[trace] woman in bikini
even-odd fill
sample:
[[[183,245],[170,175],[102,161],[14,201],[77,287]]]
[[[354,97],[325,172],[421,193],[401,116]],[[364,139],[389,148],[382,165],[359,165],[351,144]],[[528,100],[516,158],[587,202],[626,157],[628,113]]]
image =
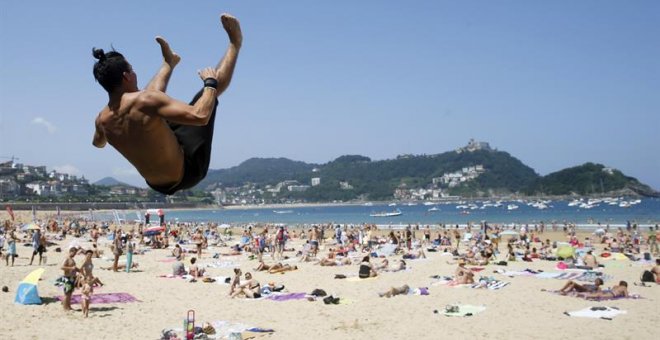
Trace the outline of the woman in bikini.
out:
[[[584,294],[584,298],[591,300],[609,299],[622,298],[630,296],[627,290],[628,285],[626,281],[620,281],[618,285],[614,286],[607,290]]]
[[[91,250],[85,250],[85,259],[80,267],[79,271],[81,280],[76,280],[80,282],[82,288],[82,283],[89,279],[92,285],[96,285],[103,286],[103,284],[98,277],[94,277],[93,273],[94,265],[92,262],[92,257],[94,252]]]

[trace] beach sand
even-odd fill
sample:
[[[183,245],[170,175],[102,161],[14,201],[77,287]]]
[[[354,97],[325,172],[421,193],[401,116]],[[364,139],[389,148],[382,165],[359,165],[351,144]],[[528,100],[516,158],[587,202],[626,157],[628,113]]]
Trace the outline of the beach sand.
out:
[[[243,256],[222,256],[216,260],[210,258],[213,253],[226,252],[228,248],[211,247],[205,251],[201,264],[217,261],[238,264],[244,272],[251,271],[262,285],[270,281],[285,285],[289,292],[310,292],[318,287],[351,303],[327,306],[319,299],[315,301],[300,300],[284,301],[233,299],[228,298],[229,285],[199,282],[189,283],[182,279],[158,278],[163,274],[171,274],[171,262],[159,262],[171,253],[167,250],[153,250],[133,258],[141,265],[137,271],[129,273],[100,270],[100,266],[110,266],[111,262],[94,258],[95,274],[107,285],[95,290],[95,294],[129,293],[140,302],[108,304],[92,304],[89,319],[83,318],[79,305],[74,305],[75,312],[65,313],[54,297],[62,294],[61,289],[52,284],[62,273],[59,267],[66,255],[54,251],[55,246],[49,248],[47,266],[37,289],[45,303],[41,305],[21,305],[13,303],[17,286],[24,277],[39,266],[28,266],[31,248],[19,245],[16,266],[12,268],[0,262],[0,286],[9,286],[9,293],[0,293],[0,337],[6,339],[158,339],[163,329],[181,329],[187,310],[195,310],[196,323],[224,321],[252,327],[271,328],[275,333],[258,335],[257,339],[496,339],[658,339],[660,286],[638,287],[631,284],[639,281],[640,273],[649,266],[623,260],[605,269],[605,273],[614,277],[604,284],[609,287],[621,280],[628,280],[630,293],[640,294],[644,298],[597,302],[540,291],[560,289],[565,281],[522,276],[508,277],[492,272],[497,269],[522,270],[528,268],[554,272],[555,262],[510,262],[508,267],[490,265],[474,276],[488,275],[511,283],[500,290],[460,288],[432,284],[431,275],[452,275],[456,266],[446,263],[452,258],[438,253],[427,253],[428,259],[407,261],[412,270],[395,273],[384,273],[375,279],[357,282],[334,279],[335,274],[356,275],[359,266],[323,267],[307,263],[289,262],[299,266],[299,270],[283,274],[253,273],[258,261]],[[612,306],[628,312],[611,320],[570,317],[562,313],[583,309],[592,306]],[[471,317],[447,317],[442,314],[446,305],[457,303],[486,306],[486,310]],[[405,284],[415,287],[429,287],[429,296],[410,295],[381,299],[376,293]],[[232,276],[232,268],[208,268],[209,276]],[[100,248],[110,257],[109,241],[104,239]],[[69,237],[58,245],[65,249],[74,238]],[[75,239],[85,247],[90,244],[85,238]],[[300,250],[301,240],[293,240],[294,247]],[[81,254],[75,258],[78,265],[84,260]],[[554,234],[551,238],[562,239],[562,234]]]

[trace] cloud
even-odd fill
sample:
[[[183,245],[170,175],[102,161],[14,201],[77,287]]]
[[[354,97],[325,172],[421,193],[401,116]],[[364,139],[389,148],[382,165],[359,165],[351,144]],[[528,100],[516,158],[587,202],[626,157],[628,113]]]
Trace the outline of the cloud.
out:
[[[57,127],[45,119],[41,117],[36,117],[38,118],[34,118],[31,123],[34,124],[38,125],[42,125],[46,128],[48,132],[52,134],[53,133],[57,130]]]
[[[114,168],[113,171],[113,175],[115,176],[122,177],[135,176],[139,176],[139,174],[135,168]]]
[[[56,172],[61,173],[72,175],[76,175],[76,176],[81,174],[80,170],[74,166],[70,164],[66,164],[64,165],[58,166],[54,166],[53,168]]]

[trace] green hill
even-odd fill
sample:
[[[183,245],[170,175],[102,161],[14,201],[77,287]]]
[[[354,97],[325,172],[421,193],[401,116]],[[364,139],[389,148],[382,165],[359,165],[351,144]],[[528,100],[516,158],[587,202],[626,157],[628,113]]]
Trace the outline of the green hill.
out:
[[[632,193],[644,196],[656,196],[657,192],[632,177],[625,176],[621,171],[605,167],[604,165],[592,163],[586,163],[582,165],[561,170],[542,177],[533,182],[529,187],[525,189],[526,193],[532,195],[589,195],[610,193],[615,192]]]
[[[313,177],[321,178],[321,184],[310,188],[303,192],[283,192],[280,197],[304,199],[310,201],[350,200],[360,197],[373,200],[391,199],[396,188],[429,188],[433,182],[433,178],[440,177],[446,173],[459,172],[464,168],[481,165],[485,171],[472,181],[447,189],[452,194],[476,194],[506,193],[517,192],[534,182],[538,177],[535,171],[504,151],[478,150],[471,152],[459,152],[453,151],[435,155],[409,155],[387,160],[373,161],[367,157],[356,155],[345,155],[323,165],[310,164],[289,160],[284,158],[268,159],[253,158],[229,169],[209,171],[207,177],[197,188],[209,190],[218,187],[236,187],[249,182],[260,186],[273,185],[285,180],[296,180],[300,183],[309,185]],[[340,182],[345,182],[345,188],[341,187]]]
[[[94,185],[103,186],[119,186],[134,187],[130,185],[122,182],[112,177],[105,177],[93,183]]]
[[[224,187],[234,187],[241,186],[246,183],[267,184],[275,184],[281,181],[288,180],[305,173],[311,173],[315,165],[298,161],[294,161],[284,158],[252,158],[243,162],[239,165],[228,169],[210,170],[205,179],[195,187],[202,190],[221,185]]]

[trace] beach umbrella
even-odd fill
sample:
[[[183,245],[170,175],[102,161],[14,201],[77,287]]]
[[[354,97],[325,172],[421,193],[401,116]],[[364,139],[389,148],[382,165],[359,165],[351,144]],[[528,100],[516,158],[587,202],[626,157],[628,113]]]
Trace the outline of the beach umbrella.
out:
[[[505,236],[517,236],[520,234],[516,231],[512,230],[508,230],[501,232],[500,235]]]
[[[227,228],[231,228],[232,227],[228,224],[222,224],[217,227],[225,229]]]
[[[33,271],[24,278],[19,284],[15,298],[15,303],[26,305],[29,304],[42,304],[42,301],[39,296],[37,289],[37,285],[40,278],[45,270],[42,267]]]

